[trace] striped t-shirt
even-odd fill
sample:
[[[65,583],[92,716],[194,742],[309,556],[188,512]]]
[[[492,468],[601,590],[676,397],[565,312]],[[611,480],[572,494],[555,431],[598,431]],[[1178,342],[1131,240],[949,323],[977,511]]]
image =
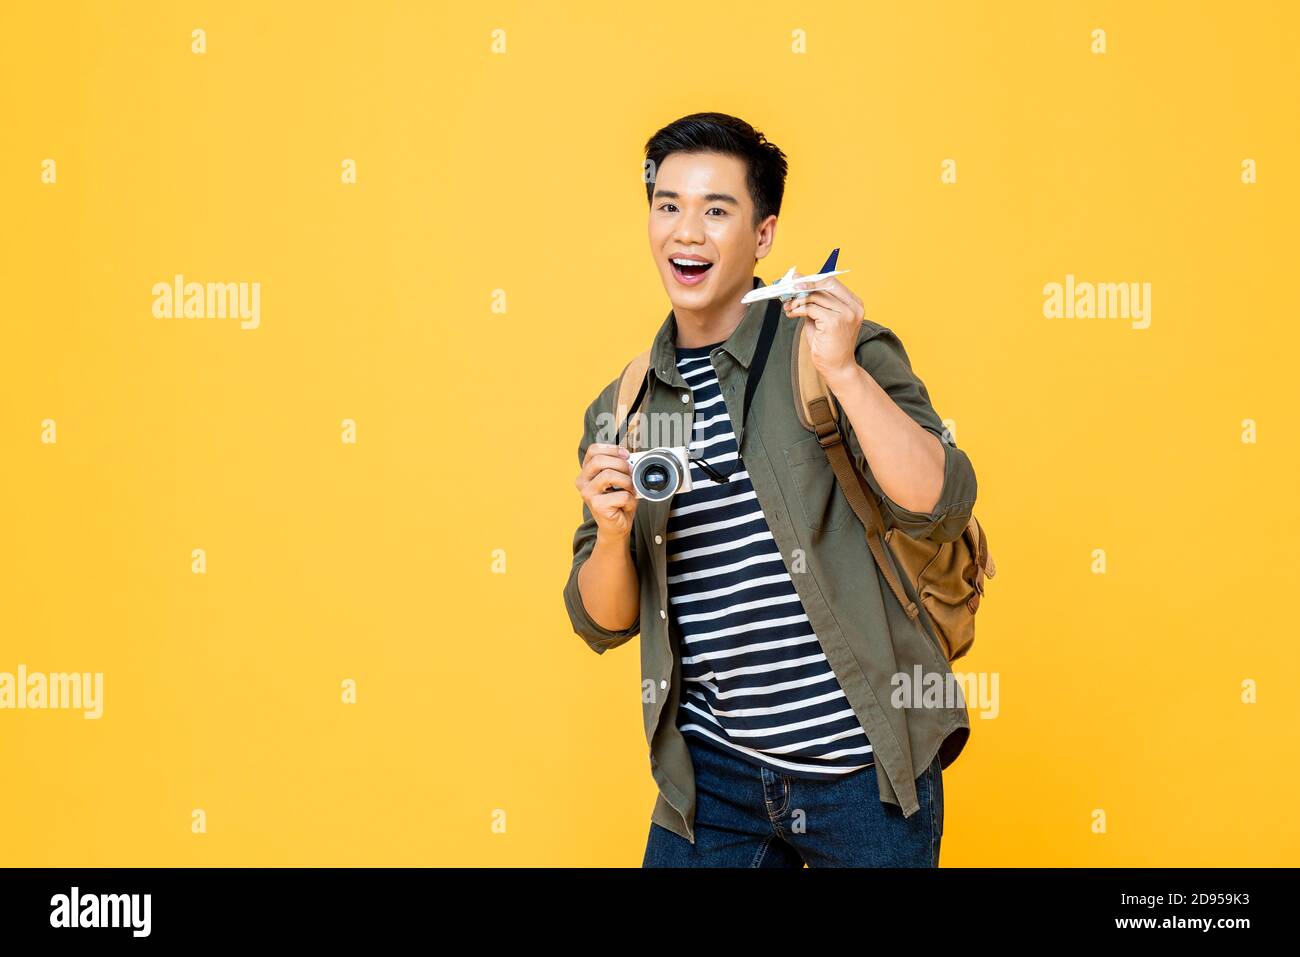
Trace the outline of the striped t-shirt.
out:
[[[677,721],[680,730],[780,773],[803,778],[835,778],[873,763],[872,748],[814,633],[742,463],[725,483],[714,482],[696,465],[691,465],[691,490],[674,494],[668,515],[666,551],[669,608],[682,634],[683,693]],[[695,414],[689,453],[726,473],[739,458],[734,432],[710,356],[715,345],[677,348],[677,368],[693,392]]]

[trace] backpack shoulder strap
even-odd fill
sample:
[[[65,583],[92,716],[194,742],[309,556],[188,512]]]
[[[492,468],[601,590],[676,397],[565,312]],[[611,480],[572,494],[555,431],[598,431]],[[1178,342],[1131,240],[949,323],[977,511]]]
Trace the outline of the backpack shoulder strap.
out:
[[[647,386],[647,374],[651,349],[647,348],[627,363],[621,375],[616,396],[615,419],[619,426],[615,442],[621,445],[626,438],[629,449],[634,449],[639,436],[639,416],[633,416],[640,404]]]
[[[910,618],[915,619],[919,612],[917,605],[907,597],[892,563],[885,556],[886,543],[883,538],[884,521],[873,492],[852,461],[839,429],[836,407],[823,378],[812,363],[810,344],[803,334],[806,318],[801,316],[796,321],[791,361],[792,383],[796,407],[801,424],[815,434],[827,455],[838,483],[865,530],[869,547],[889,586]]]
[[[806,318],[801,316],[796,320],[791,361],[792,384],[797,414],[802,425],[810,431],[817,432],[812,404],[819,399],[825,399],[831,422],[837,421],[837,406],[830,401],[824,380],[811,361],[811,346],[803,333]]]

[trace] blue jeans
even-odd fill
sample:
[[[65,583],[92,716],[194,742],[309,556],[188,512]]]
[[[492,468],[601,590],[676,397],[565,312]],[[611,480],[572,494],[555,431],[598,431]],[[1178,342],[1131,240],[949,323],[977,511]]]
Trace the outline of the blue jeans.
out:
[[[751,763],[718,745],[685,735],[694,765],[697,800],[694,843],[652,821],[642,867],[803,867],[838,866],[861,867],[937,867],[943,826],[942,774],[938,757],[915,780],[920,809],[906,819],[897,805],[881,803],[875,767],[862,768],[836,780],[815,780],[793,777]]]

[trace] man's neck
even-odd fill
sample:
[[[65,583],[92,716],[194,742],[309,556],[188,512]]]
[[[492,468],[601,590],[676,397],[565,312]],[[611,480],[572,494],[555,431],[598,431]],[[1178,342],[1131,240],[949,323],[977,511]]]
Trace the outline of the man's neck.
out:
[[[677,345],[686,348],[696,347],[725,341],[739,325],[747,312],[747,306],[739,301],[744,291],[738,291],[734,296],[728,295],[722,298],[723,306],[707,312],[673,309],[677,331]]]

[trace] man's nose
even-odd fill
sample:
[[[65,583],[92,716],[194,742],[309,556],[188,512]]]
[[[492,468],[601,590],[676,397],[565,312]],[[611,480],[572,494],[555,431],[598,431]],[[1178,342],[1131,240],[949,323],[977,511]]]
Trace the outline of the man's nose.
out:
[[[678,219],[674,233],[674,239],[681,243],[699,243],[703,241],[704,235],[703,225],[690,216],[683,216]]]

